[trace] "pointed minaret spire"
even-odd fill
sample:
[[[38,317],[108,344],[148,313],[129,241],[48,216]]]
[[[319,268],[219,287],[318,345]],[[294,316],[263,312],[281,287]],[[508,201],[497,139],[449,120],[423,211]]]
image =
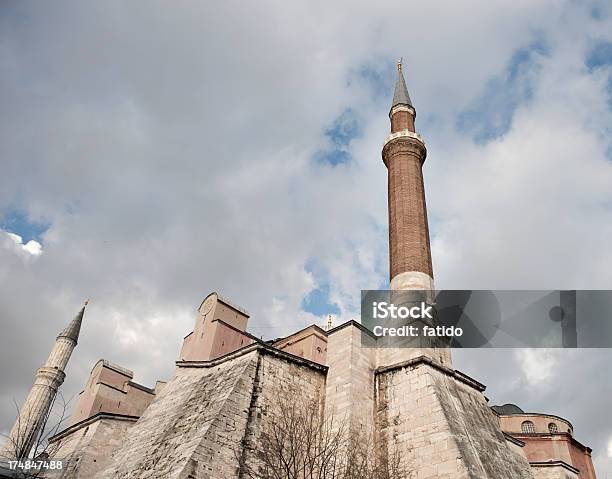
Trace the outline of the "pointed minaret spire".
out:
[[[86,306],[88,305],[89,300],[85,300],[84,304],[79,312],[66,328],[60,333],[58,337],[65,337],[73,340],[77,343],[84,314]]]
[[[49,357],[43,366],[38,369],[34,384],[27,397],[25,402],[19,411],[19,415],[4,445],[0,450],[0,456],[10,460],[28,458],[41,432],[44,428],[50,409],[58,390],[65,378],[65,369],[73,351],[77,344],[83,318],[88,301],[86,301],[80,311],[64,330],[58,335]]]
[[[395,86],[394,95],[392,104],[391,109],[399,105],[404,105],[413,109],[414,110],[406,85],[402,69],[402,58],[400,58],[397,63],[397,78]]]
[[[389,115],[391,122],[391,133],[396,133],[405,130],[415,132],[415,128],[414,124],[416,116],[416,112],[409,95],[404,78],[403,73],[402,59],[400,58],[397,63],[397,77],[391,109]]]

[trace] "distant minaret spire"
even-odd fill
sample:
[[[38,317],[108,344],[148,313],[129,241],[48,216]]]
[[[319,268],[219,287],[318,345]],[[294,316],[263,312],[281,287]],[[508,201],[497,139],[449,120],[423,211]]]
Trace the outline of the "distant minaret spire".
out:
[[[25,402],[19,411],[19,415],[0,453],[8,459],[23,459],[28,457],[45,422],[52,404],[59,388],[65,379],[65,369],[73,351],[77,344],[85,309],[89,301],[87,299],[83,306],[72,321],[57,337],[51,352],[45,364],[37,370],[35,382]]]
[[[88,298],[84,303],[84,304],[81,310],[77,315],[64,330],[60,333],[59,337],[66,337],[75,341],[75,344],[78,340],[80,330],[85,309],[89,302]]]

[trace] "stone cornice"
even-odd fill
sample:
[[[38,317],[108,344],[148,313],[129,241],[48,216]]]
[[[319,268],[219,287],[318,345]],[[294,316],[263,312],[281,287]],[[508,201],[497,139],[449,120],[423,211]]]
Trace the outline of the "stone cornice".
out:
[[[103,366],[107,368],[111,369],[120,374],[132,379],[134,375],[133,371],[130,370],[121,366],[115,364],[109,361],[104,359],[100,359],[94,366],[93,370],[98,364],[98,363],[102,362]]]
[[[553,460],[549,461],[535,461],[529,463],[531,467],[561,467],[566,469],[576,474],[580,473],[579,469],[576,468],[563,461],[559,460]]]
[[[217,322],[221,324],[222,324],[226,327],[240,334],[257,342],[260,342],[261,340],[255,336],[251,334],[246,331],[241,330],[224,321],[221,319],[215,319],[210,322],[213,323]],[[191,334],[194,332],[190,333]]]
[[[328,336],[332,334],[349,326],[353,326],[361,330],[361,332],[365,333],[375,339],[379,338],[373,334],[373,332],[368,329],[360,323],[354,320],[349,320],[333,328],[326,332]]]
[[[422,138],[418,133],[414,132],[413,132],[406,129],[393,133],[392,133],[386,138],[384,142],[383,147],[387,145],[390,142],[396,139],[401,138],[409,138],[414,139],[421,143],[424,149],[426,147],[425,143]]]
[[[401,111],[405,111],[409,113],[414,117],[416,118],[416,110],[413,108],[406,105],[400,104],[399,104],[392,107],[389,113],[389,117],[391,117],[397,112]]]
[[[536,433],[510,432],[515,438],[519,438],[519,440],[527,439],[542,440],[553,440],[556,438],[561,438],[567,440],[574,446],[590,455],[592,452],[591,448],[583,444],[574,437],[572,433],[567,432],[547,433]]]
[[[62,431],[49,438],[49,443],[55,442],[73,433],[74,432],[99,420],[107,419],[136,422],[139,418],[139,416],[123,415],[123,414],[103,412],[99,412],[68,427]]]
[[[153,395],[155,395],[155,390],[130,380],[130,381],[127,382],[128,385],[132,387],[140,390],[146,393]]]
[[[519,446],[520,447],[524,447],[525,445],[526,444],[522,441],[503,431],[502,432],[507,441]]]
[[[441,372],[446,375],[463,383],[481,392],[485,391],[486,387],[485,385],[454,369],[444,366],[425,355],[397,363],[393,365],[379,367],[375,370],[375,374],[384,374],[384,373],[409,367],[417,367],[421,365],[427,365]]]
[[[262,342],[258,342],[246,346],[220,357],[212,360],[202,361],[175,361],[176,366],[180,368],[210,368],[256,351],[262,354],[267,354],[281,358],[297,364],[305,366],[323,373],[327,373],[328,367],[324,365],[311,361],[281,350]]]
[[[553,419],[558,420],[568,425],[573,432],[574,428],[571,422],[568,420],[559,416],[543,413],[529,413],[513,414],[507,415],[501,414],[492,409],[498,416],[503,417],[540,417]],[[537,432],[532,434],[538,434]]]
[[[395,133],[390,134],[385,141],[382,150],[382,158],[385,166],[389,166],[388,161],[397,155],[404,158],[412,156],[420,160],[421,166],[425,162],[427,155],[427,149],[425,143],[419,134],[406,129]]]
[[[315,324],[313,324],[287,336],[274,341],[273,342],[274,347],[278,347],[280,345],[286,346],[294,344],[304,338],[304,336],[300,337],[294,340],[291,339],[309,330],[313,331],[313,335],[317,337],[326,341],[327,335],[325,330]]]
[[[66,377],[65,372],[59,369],[46,366],[43,366],[37,370],[36,377],[34,385],[41,386],[45,386],[50,388],[56,391],[62,385]]]

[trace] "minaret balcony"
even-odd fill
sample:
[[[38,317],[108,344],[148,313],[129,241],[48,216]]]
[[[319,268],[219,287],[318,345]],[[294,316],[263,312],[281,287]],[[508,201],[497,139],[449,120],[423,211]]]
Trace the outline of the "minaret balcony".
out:
[[[393,133],[392,133],[386,138],[382,147],[386,146],[390,142],[398,138],[402,138],[407,137],[415,139],[421,143],[424,148],[426,147],[423,138],[417,133],[406,129]]]

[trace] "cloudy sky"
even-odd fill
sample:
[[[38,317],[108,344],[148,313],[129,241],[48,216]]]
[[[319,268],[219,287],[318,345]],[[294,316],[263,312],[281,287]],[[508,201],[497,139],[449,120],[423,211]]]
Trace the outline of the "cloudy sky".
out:
[[[138,381],[148,385],[171,374],[183,337],[191,331],[197,307],[208,292],[216,290],[251,311],[250,331],[269,339],[334,314],[337,322],[357,317],[359,290],[387,284],[386,171],[379,154],[386,134],[397,57],[403,56],[407,83],[418,113],[417,126],[429,148],[424,169],[437,287],[502,289],[612,288],[612,9],[609,2],[534,0],[409,2],[241,2],[151,1],[50,2],[2,1],[0,13],[0,429],[8,429],[14,417],[13,398],[22,401],[56,337],[87,297],[91,299],[78,347],[69,366],[64,395],[77,395],[96,359],[105,358],[134,370]],[[612,421],[607,414],[612,395],[611,350],[517,351],[465,351],[455,355],[455,366],[487,384],[491,403],[515,402],[526,410],[563,415],[574,423],[577,439],[592,446],[600,478],[612,477]]]

